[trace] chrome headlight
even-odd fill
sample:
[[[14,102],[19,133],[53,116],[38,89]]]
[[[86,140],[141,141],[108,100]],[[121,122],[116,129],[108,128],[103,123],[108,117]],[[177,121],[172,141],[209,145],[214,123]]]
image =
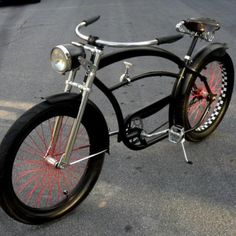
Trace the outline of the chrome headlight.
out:
[[[64,73],[71,70],[79,67],[80,63],[78,59],[79,56],[85,57],[85,52],[83,47],[79,47],[71,44],[65,44],[63,45],[59,45],[53,48],[51,52],[50,59],[52,67],[55,71],[60,73]]]

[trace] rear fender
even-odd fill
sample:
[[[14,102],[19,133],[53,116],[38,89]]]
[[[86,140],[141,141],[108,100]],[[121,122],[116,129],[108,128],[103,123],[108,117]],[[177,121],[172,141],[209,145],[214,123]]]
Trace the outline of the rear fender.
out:
[[[213,57],[222,57],[224,56],[227,49],[228,48],[226,44],[218,43],[213,43],[201,49],[194,57],[190,66],[190,68],[192,71],[199,72],[199,68],[201,67],[202,63],[204,63],[208,58]],[[180,84],[180,86],[177,90],[179,91],[179,95],[177,96],[183,96],[185,93],[189,82],[194,75],[194,73],[192,73],[189,71],[187,71],[185,75]]]
[[[198,51],[194,57],[193,56],[192,62],[189,67],[189,70],[187,69],[183,77],[176,80],[175,84],[172,91],[171,102],[169,108],[169,117],[170,125],[174,125],[175,116],[174,118],[175,110],[175,109],[179,109],[178,108],[179,101],[184,98],[189,83],[195,74],[197,74],[193,72],[200,72],[198,71],[202,64],[203,63],[209,58],[214,56],[217,57],[222,57],[225,55],[227,48],[228,48],[226,44],[218,43],[212,43]]]

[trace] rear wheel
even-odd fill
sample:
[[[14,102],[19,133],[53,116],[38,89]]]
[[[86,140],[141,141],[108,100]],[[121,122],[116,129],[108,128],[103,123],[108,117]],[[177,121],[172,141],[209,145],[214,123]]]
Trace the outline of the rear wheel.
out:
[[[234,71],[232,62],[228,54],[222,57],[211,57],[206,60],[203,60],[196,70],[205,77],[206,81],[205,82],[203,77],[196,76],[192,76],[188,83],[185,95],[180,104],[176,116],[176,123],[184,128],[186,132],[185,138],[190,141],[199,141],[207,137],[215,130],[222,120],[230,102],[233,89],[234,79]]]
[[[89,193],[97,180],[103,164],[104,154],[101,154],[90,159],[73,165],[66,166],[61,169],[56,167],[55,164],[61,157],[64,152],[73,122],[78,110],[78,105],[70,101],[51,104],[44,102],[34,107],[17,120],[3,140],[2,145],[0,168],[2,174],[1,183],[1,199],[3,209],[12,217],[24,223],[38,224],[50,221],[62,216],[76,207]],[[99,130],[89,118],[89,111],[87,111],[82,121],[72,153],[70,163],[76,161],[93,153],[97,153],[100,149]],[[61,120],[61,126],[58,138],[57,143],[51,142],[54,124],[59,117]]]

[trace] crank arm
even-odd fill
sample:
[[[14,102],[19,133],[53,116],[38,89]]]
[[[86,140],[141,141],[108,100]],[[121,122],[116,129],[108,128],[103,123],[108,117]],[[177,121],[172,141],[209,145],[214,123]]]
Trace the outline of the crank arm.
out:
[[[153,133],[149,133],[151,134],[144,132],[146,131],[142,131],[141,133],[141,136],[144,138],[150,138],[164,134],[167,134],[169,131],[169,129],[167,129],[165,130]]]

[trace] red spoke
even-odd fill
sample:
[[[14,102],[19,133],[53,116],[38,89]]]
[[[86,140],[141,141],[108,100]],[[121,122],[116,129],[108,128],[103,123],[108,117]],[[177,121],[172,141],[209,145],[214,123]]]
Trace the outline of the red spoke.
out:
[[[201,117],[203,113],[201,115],[200,111],[202,106],[201,105],[202,101],[199,101],[195,103],[190,107],[189,114],[189,119],[191,123],[191,126],[193,126],[198,122]]]
[[[52,205],[53,193],[56,193],[56,188],[58,181],[58,179],[60,175],[59,176],[59,172],[58,170],[55,174],[55,171],[53,175],[52,173],[51,176],[48,187],[48,196],[46,204],[47,206],[50,202]],[[60,194],[59,192],[58,194]]]
[[[201,118],[203,114],[203,110],[201,106],[201,109],[200,106],[196,113],[194,119],[196,125],[200,120],[200,118]]]
[[[35,182],[34,186],[31,190],[26,196],[27,197],[26,201],[29,202],[30,202],[30,201],[32,198],[34,193],[38,190],[42,183],[41,182],[41,178],[37,178],[37,180]],[[43,176],[43,174],[39,177],[43,177],[44,178],[45,178],[45,174],[44,177]]]
[[[29,179],[25,182],[24,183],[19,185],[17,183],[18,186],[16,187],[20,190],[17,192],[21,193],[25,190],[23,189],[27,189],[25,188],[27,187],[31,184],[36,180],[36,181],[40,179],[38,178],[43,175],[42,174],[40,175],[41,172],[40,171],[38,175],[34,175],[33,177]]]
[[[29,169],[22,171],[20,171],[17,178],[16,177],[16,181],[18,181],[24,177],[25,177],[33,173],[39,173],[43,171],[45,169],[43,168],[36,168],[34,169]]]
[[[31,136],[31,134],[28,136],[30,140],[33,145],[34,147],[35,145],[36,151],[37,149],[39,154],[40,152],[43,157],[44,155],[44,151],[41,150],[41,149]],[[25,144],[29,146],[31,146],[27,144],[27,143]]]
[[[35,155],[41,158],[45,155],[40,152],[36,152],[38,151],[32,149],[28,149],[25,147],[21,149],[21,152],[32,154],[34,157]],[[28,146],[28,145],[26,142],[25,144]]]
[[[68,191],[68,192],[72,189],[74,185],[72,179],[71,180],[70,176],[71,178],[70,173],[64,174],[66,173],[62,173],[62,176],[61,176],[63,180],[65,187],[64,185],[65,189],[64,190]]]
[[[42,165],[42,160],[20,160],[19,163],[15,163],[14,166],[18,167],[30,165]]]
[[[41,131],[41,135],[37,129],[35,130],[39,137],[41,141],[44,145],[46,151],[48,148],[48,143],[46,142],[46,138],[45,137],[43,128],[42,124],[40,125]]]
[[[55,123],[56,118],[54,118],[53,125],[51,123],[51,119],[49,119],[47,123],[48,123],[50,133],[51,141],[51,145],[49,155],[53,155],[55,151],[56,147],[57,142],[56,144],[53,139],[53,134]]]
[[[191,114],[193,114],[199,106],[199,102],[200,101],[196,102],[189,107],[189,112],[191,117]]]
[[[210,74],[209,75],[209,81],[208,83],[213,93],[215,93],[219,94],[219,89],[221,89],[222,77],[222,70],[221,65],[217,64],[211,64],[207,70],[206,69],[206,73]],[[217,90],[217,86],[218,84],[218,88]],[[206,77],[208,77],[207,75]]]
[[[39,208],[42,201],[43,194],[47,188],[47,185],[45,183],[49,177],[49,180],[50,178],[51,180],[50,175],[47,175],[52,172],[48,171],[44,174],[44,176],[41,181],[38,185],[38,187],[41,186],[42,186],[42,187],[39,194],[38,195],[37,199],[36,200],[36,204]]]
[[[54,178],[52,178],[50,182],[49,180],[48,191],[48,196],[46,204],[48,206],[50,204],[52,204],[53,193],[54,185],[55,187],[54,181],[55,183]]]
[[[48,124],[51,137],[52,137],[53,133],[53,129],[51,124],[51,120],[50,118],[47,122]],[[55,119],[54,117],[54,122],[53,122],[55,125]]]
[[[194,125],[197,123],[199,115],[200,109],[198,108],[193,116]]]
[[[66,137],[63,137],[63,136],[65,129],[66,126],[69,118],[67,116],[67,118],[63,124],[62,125],[60,134],[59,139],[60,147],[59,151],[62,152],[60,151],[64,150],[65,146],[65,140],[67,140],[69,135],[66,136],[65,134]]]
[[[73,149],[72,152],[73,152],[87,148],[91,147],[89,146],[91,145],[83,145],[85,146],[81,146]],[[64,154],[64,150],[63,152],[54,154],[55,157],[60,156]]]
[[[210,76],[209,83],[211,85],[215,79],[215,74],[213,66],[213,64],[210,64],[209,72]]]
[[[72,152],[80,150],[87,148],[91,147],[90,146],[89,144],[85,145],[84,145],[73,149]]]
[[[215,68],[215,79],[212,84],[211,87],[216,93],[216,89],[217,85],[221,84],[222,80],[222,74],[220,66],[217,64]]]
[[[209,106],[209,101],[208,103],[207,96],[208,92],[206,87],[203,82],[200,81],[200,79],[197,79],[194,84],[193,88],[189,97],[189,102],[188,113],[189,121],[192,127],[198,123],[205,112],[207,107]],[[222,82],[223,78],[222,71],[222,65],[216,62],[212,63],[210,63],[207,67],[202,73],[207,79],[208,77],[208,84],[213,94],[217,94],[219,96],[221,92],[222,88]],[[209,114],[211,114],[218,100],[217,98],[216,100],[211,103],[210,110],[201,123],[202,124],[204,124],[209,118]]]
[[[54,169],[56,170],[53,172],[48,172],[47,177],[48,175],[47,181],[48,185],[47,186],[48,194],[46,203],[47,207],[50,202],[52,205],[53,193],[56,191],[57,179],[61,170]]]
[[[58,159],[63,155],[66,144],[71,131],[71,122],[73,118],[67,117],[63,117],[58,138],[55,144],[52,139],[53,130],[55,126],[55,121],[58,117],[47,120],[41,124],[31,132],[20,148],[14,164],[13,180],[15,191],[20,200],[24,202],[31,207],[39,208],[44,207],[52,207],[59,203],[66,198],[67,193],[65,191],[71,192],[78,184],[86,169],[88,161],[75,165],[66,167],[62,170],[58,169],[46,162],[44,158],[49,148],[49,144],[53,146],[49,151],[53,158]],[[86,131],[83,126],[81,126],[77,138],[76,144],[72,151],[71,159],[78,160],[90,154],[89,153],[90,146]]]

